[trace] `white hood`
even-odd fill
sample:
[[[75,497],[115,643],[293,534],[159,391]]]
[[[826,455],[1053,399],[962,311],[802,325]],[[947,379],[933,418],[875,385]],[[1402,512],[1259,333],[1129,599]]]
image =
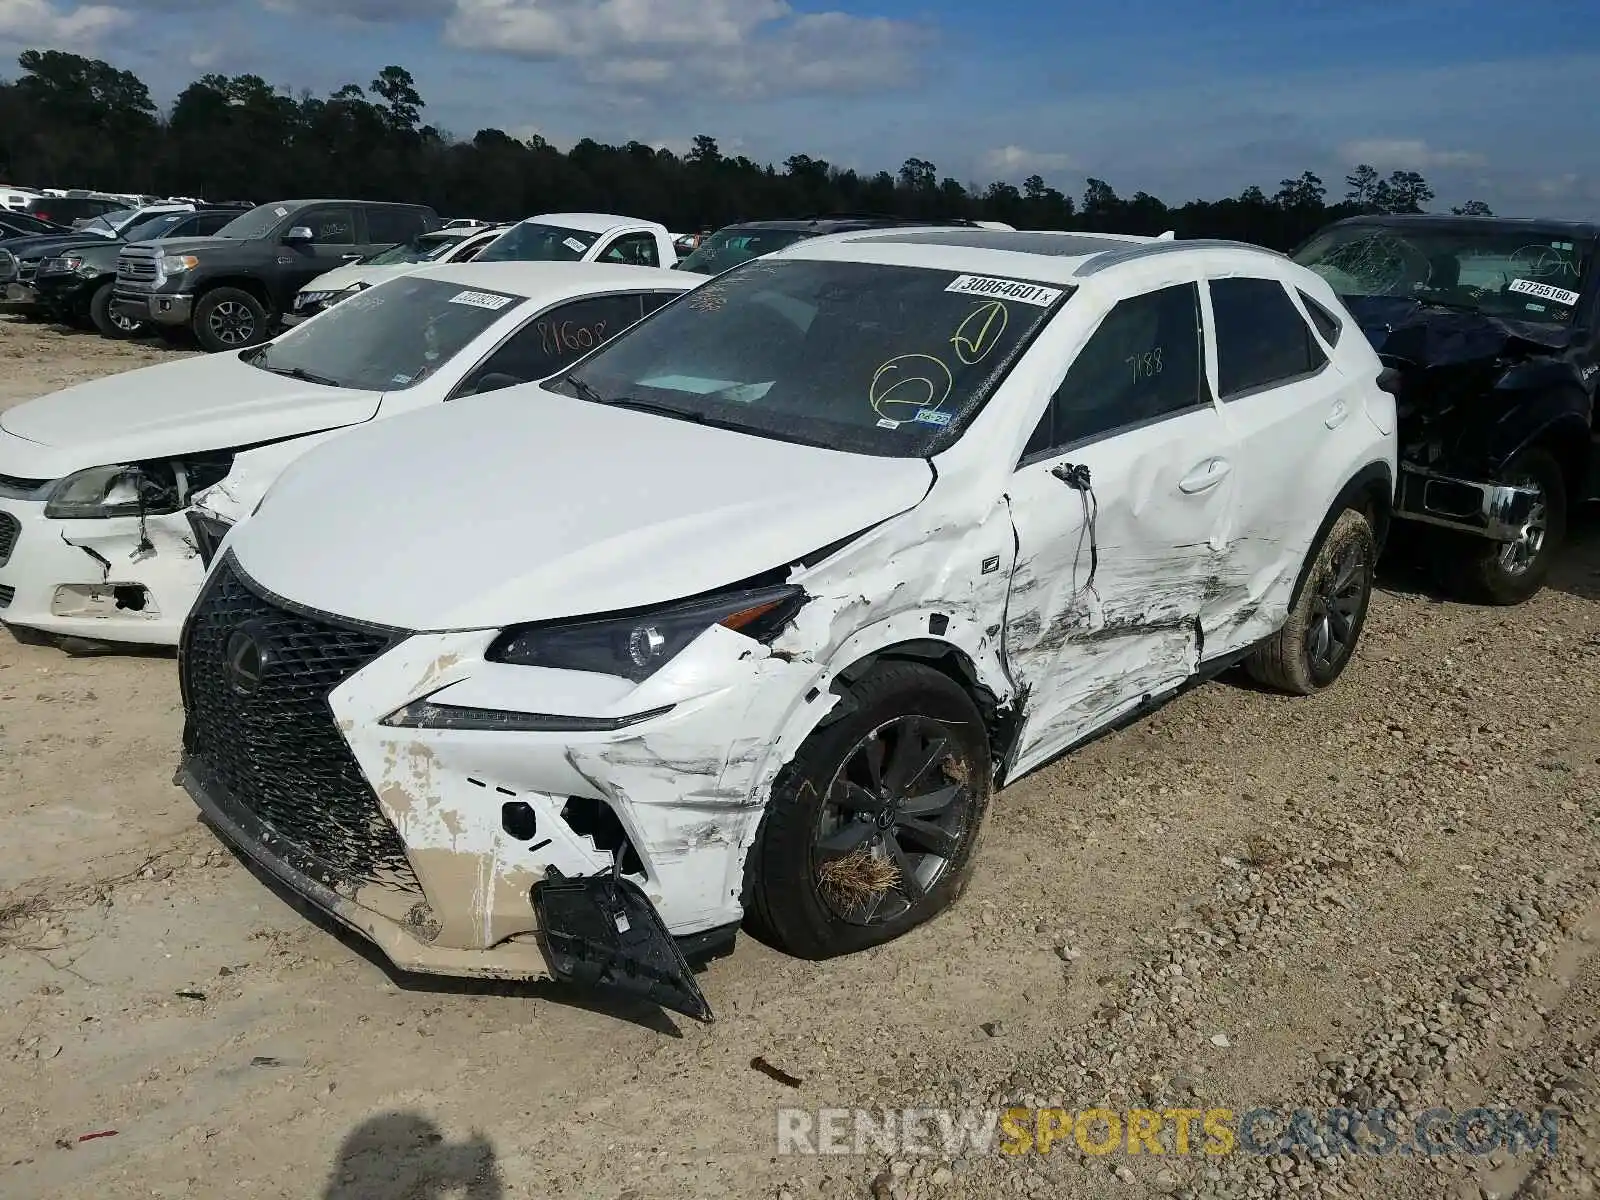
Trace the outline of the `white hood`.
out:
[[[71,387],[0,412],[0,430],[14,436],[0,439],[0,473],[25,478],[58,478],[87,467],[243,446],[366,421],[376,414],[383,393],[310,384],[249,366],[227,352],[154,365]]]
[[[245,571],[266,588],[299,604],[353,618],[420,631],[484,628],[658,604],[731,584],[795,559],[915,506],[932,486],[932,472],[925,460],[878,458],[792,444],[570,398],[526,385],[382,421],[331,440],[287,467],[256,516],[240,525],[230,544]]]
[[[392,278],[411,273],[434,264],[426,263],[409,263],[373,266],[360,263],[352,263],[322,274],[300,288],[300,292],[336,292],[341,291],[359,282],[372,286]]]

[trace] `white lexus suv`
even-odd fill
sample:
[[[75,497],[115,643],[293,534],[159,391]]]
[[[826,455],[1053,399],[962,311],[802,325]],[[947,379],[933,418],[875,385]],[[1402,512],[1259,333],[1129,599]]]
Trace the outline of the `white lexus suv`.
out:
[[[180,779],[216,829],[278,877],[412,970],[609,983],[708,1018],[689,960],[727,946],[742,921],[786,951],[811,958],[854,951],[905,933],[959,896],[992,790],[1235,663],[1289,693],[1314,693],[1340,677],[1361,634],[1396,477],[1395,408],[1380,361],[1324,280],[1276,254],[1241,244],[961,229],[889,229],[808,240],[710,279],[547,381],[387,421],[315,449],[284,472],[212,570],[179,648],[186,721]]]

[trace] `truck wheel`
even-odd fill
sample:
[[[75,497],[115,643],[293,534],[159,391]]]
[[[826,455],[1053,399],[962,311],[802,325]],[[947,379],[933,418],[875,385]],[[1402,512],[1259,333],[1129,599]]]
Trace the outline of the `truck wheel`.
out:
[[[1332,685],[1351,660],[1367,614],[1374,580],[1377,555],[1376,539],[1368,518],[1354,509],[1345,509],[1312,552],[1314,556],[1289,617],[1278,633],[1255,648],[1245,662],[1246,671],[1258,682],[1290,694],[1308,695]]]
[[[120,340],[139,336],[146,331],[146,323],[114,312],[110,307],[114,286],[113,282],[107,282],[99,287],[92,296],[89,307],[89,319],[93,326],[105,337]]]
[[[270,336],[267,310],[255,297],[240,289],[221,287],[205,293],[196,303],[191,324],[196,338],[202,349],[212,353],[241,349],[266,341]]]
[[[1488,604],[1508,606],[1523,603],[1542,588],[1565,541],[1567,529],[1567,488],[1562,466],[1549,451],[1536,446],[1519,455],[1506,470],[1504,482],[1535,488],[1539,494],[1518,539],[1500,544],[1472,538],[1446,561],[1447,578],[1463,596]]]
[[[839,701],[846,714],[816,729],[776,778],[764,819],[746,863],[745,908],[754,933],[799,958],[823,958],[857,951],[894,939],[945,909],[964,892],[991,789],[989,741],[980,713],[965,691],[946,675],[924,664],[895,662],[881,667],[849,688]]]

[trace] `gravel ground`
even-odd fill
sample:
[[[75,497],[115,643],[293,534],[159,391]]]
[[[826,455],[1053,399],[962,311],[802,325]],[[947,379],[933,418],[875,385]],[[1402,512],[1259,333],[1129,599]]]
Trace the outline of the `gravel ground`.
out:
[[[1330,694],[1294,701],[1226,680],[1208,685],[997,796],[972,889],[956,909],[891,946],[823,965],[791,961],[748,938],[700,979],[720,1019],[708,1028],[625,1003],[545,987],[418,980],[388,973],[374,955],[291,908],[225,851],[171,782],[181,717],[170,656],[78,658],[0,638],[0,1194],[9,1197],[684,1197],[1212,1197],[1535,1198],[1596,1193],[1600,1171],[1600,519],[1589,513],[1553,586],[1520,610],[1492,610],[1439,601],[1400,564],[1389,567],[1356,662]],[[1506,1107],[1561,1111],[1557,1155],[1084,1154],[1069,1136],[1045,1153],[778,1155],[779,1108],[1008,1106],[1347,1110]],[[167,351],[0,320],[0,404],[169,356]],[[793,1088],[750,1067],[758,1055],[800,1082]]]

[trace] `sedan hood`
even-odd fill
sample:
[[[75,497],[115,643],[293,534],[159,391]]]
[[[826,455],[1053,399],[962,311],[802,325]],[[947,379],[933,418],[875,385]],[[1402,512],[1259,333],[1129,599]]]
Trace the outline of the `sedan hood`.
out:
[[[13,239],[0,243],[0,248],[8,252],[19,260],[51,256],[61,249],[78,246],[103,244],[106,240],[94,235],[74,232],[61,234],[39,235]]]
[[[0,429],[13,436],[0,442],[0,473],[26,478],[58,478],[85,467],[244,446],[367,421],[376,413],[383,394],[315,385],[273,374],[241,363],[235,353],[220,353],[154,365],[67,388],[1,412]]]
[[[241,524],[230,543],[243,569],[266,588],[299,604],[359,620],[421,631],[486,628],[655,605],[742,582],[911,508],[926,495],[934,476],[926,460],[877,458],[793,444],[565,397],[534,386],[521,386],[379,422],[355,434],[335,438],[292,463],[269,492],[258,514]]]

